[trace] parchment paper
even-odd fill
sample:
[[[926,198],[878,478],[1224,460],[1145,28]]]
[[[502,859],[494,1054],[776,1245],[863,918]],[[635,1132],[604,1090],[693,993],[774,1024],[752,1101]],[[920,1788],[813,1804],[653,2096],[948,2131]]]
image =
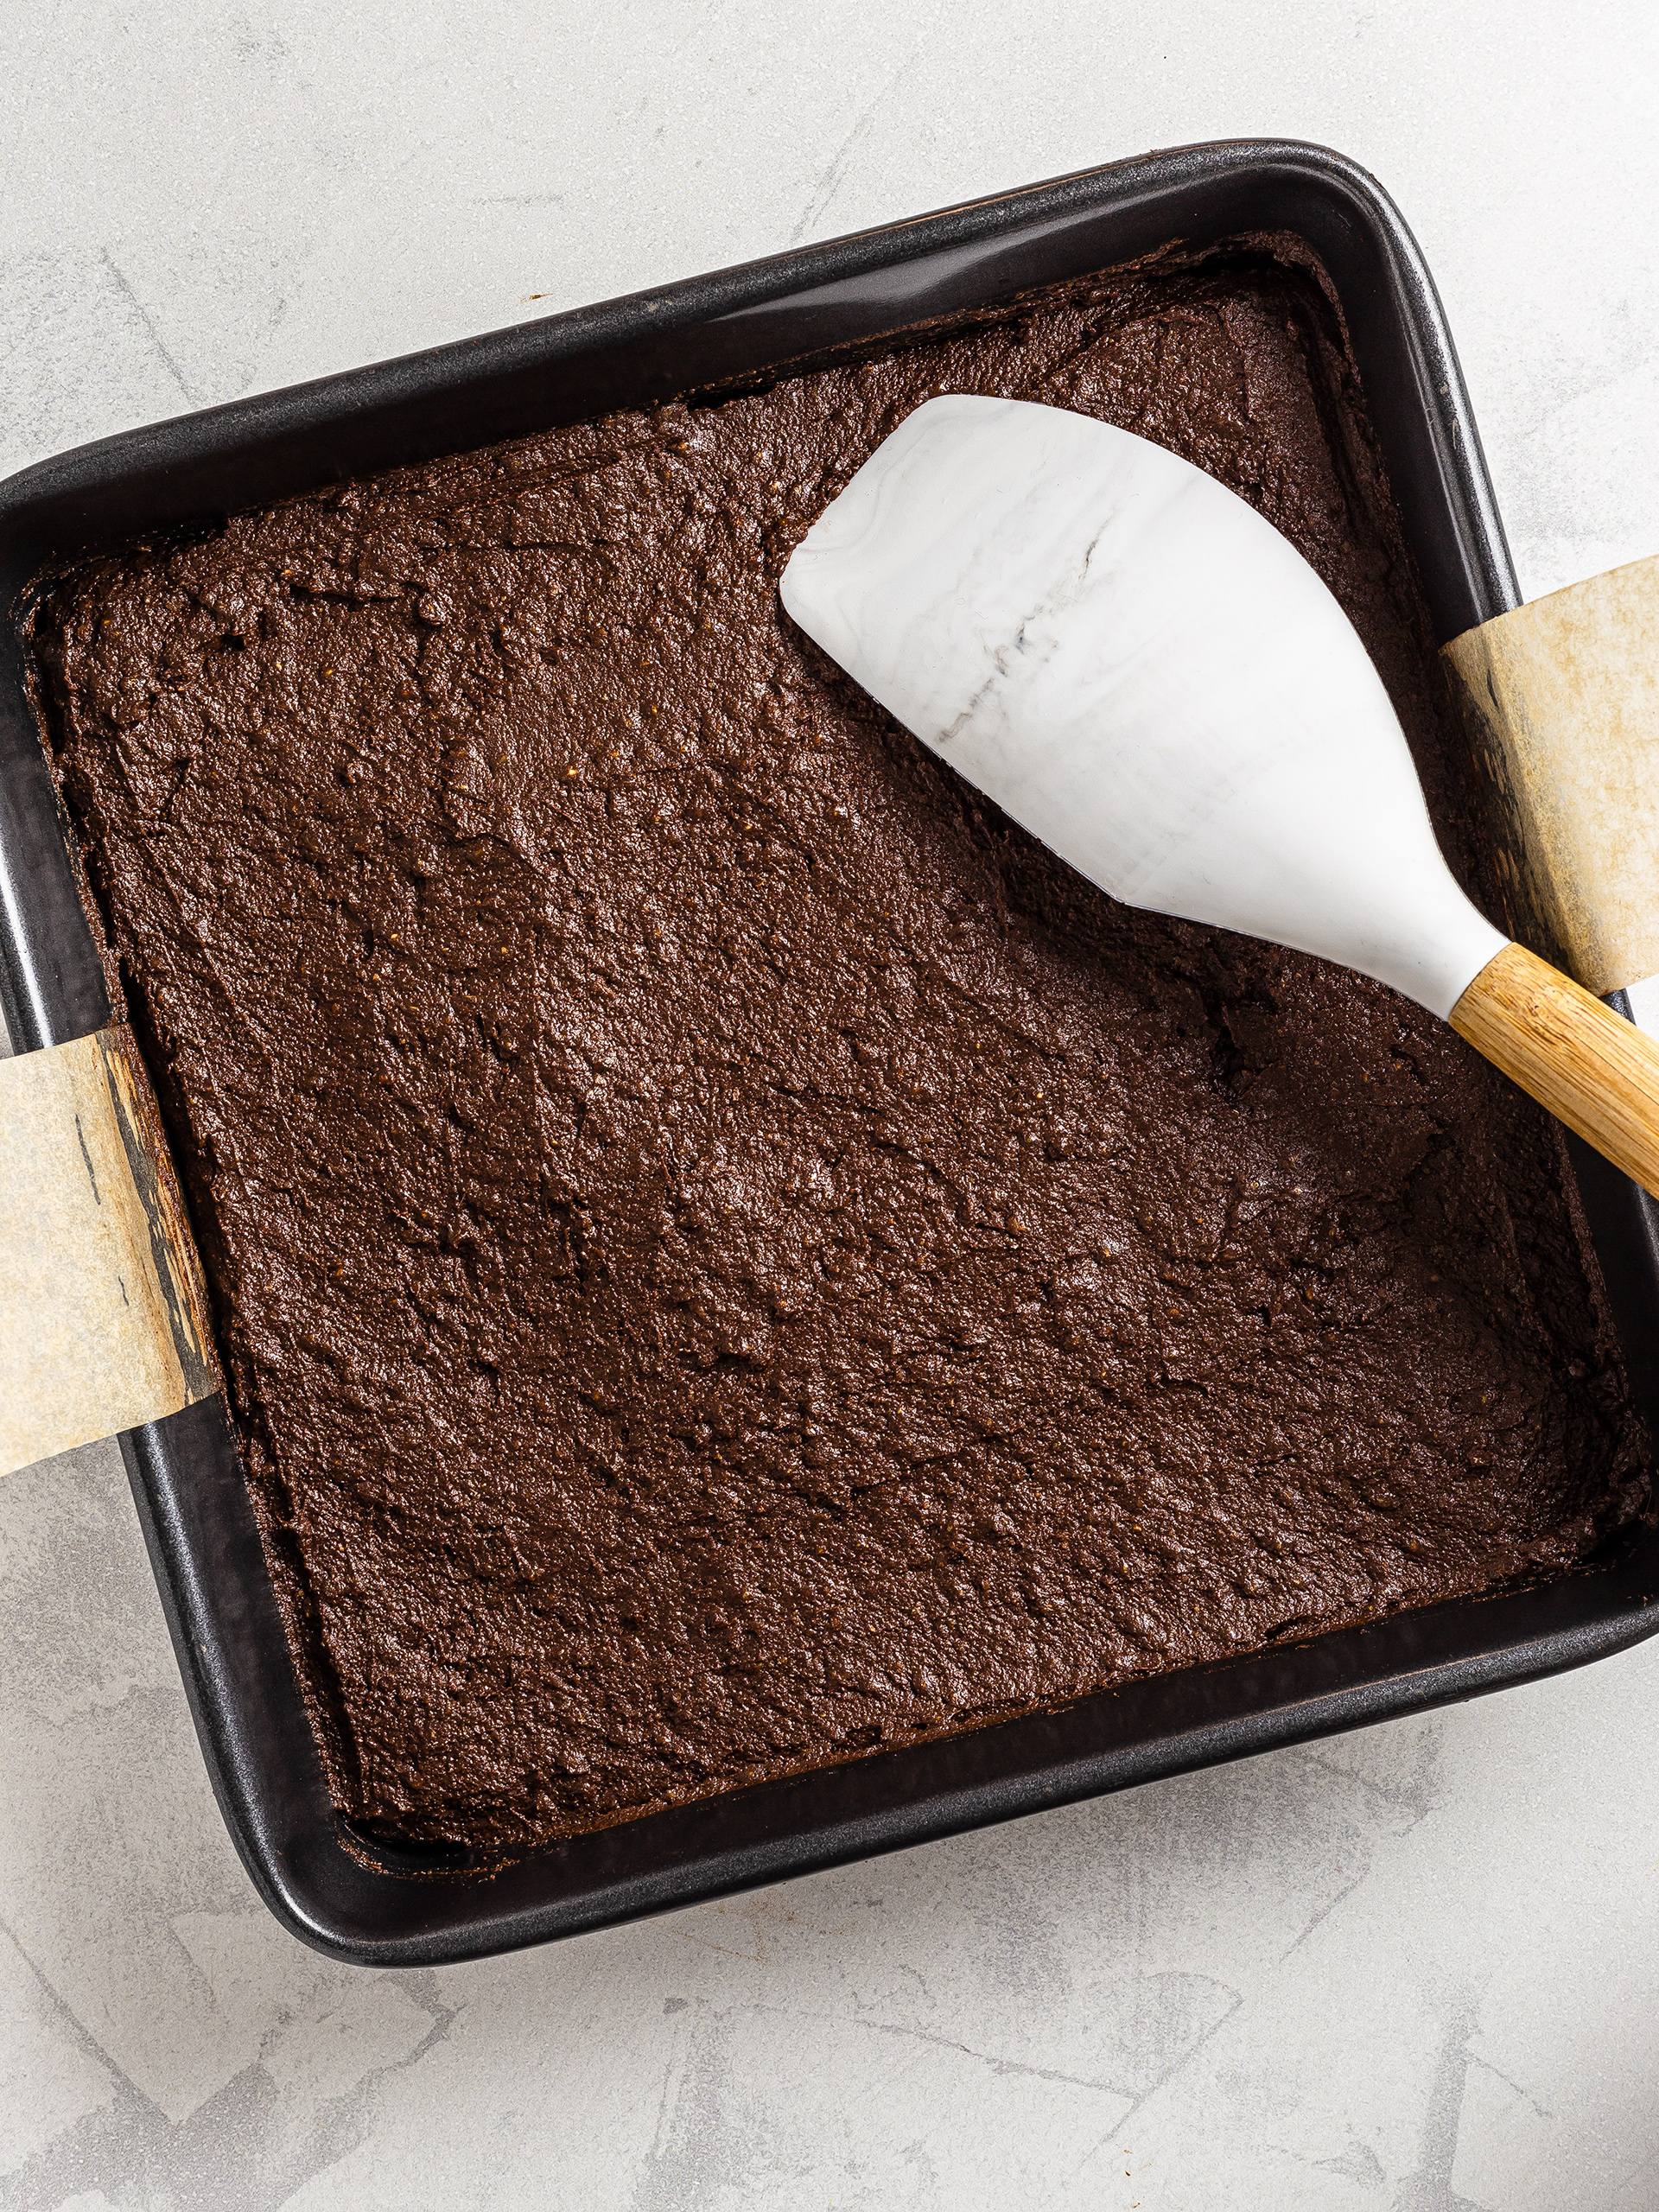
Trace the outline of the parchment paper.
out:
[[[1600,995],[1659,972],[1659,556],[1652,556],[1535,601],[1468,632],[1444,648],[1475,744],[1497,799],[1500,860],[1511,899],[1510,929],[1546,957],[1559,958],[1584,987]]]
[[[0,1475],[74,1446],[168,1414],[219,1388],[203,1287],[158,1118],[129,1034],[118,1027],[64,1045],[0,1061]]]

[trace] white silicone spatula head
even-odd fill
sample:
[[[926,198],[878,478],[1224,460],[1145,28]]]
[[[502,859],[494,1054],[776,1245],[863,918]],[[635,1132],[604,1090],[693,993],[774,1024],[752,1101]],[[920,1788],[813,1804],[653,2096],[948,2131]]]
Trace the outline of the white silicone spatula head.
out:
[[[953,395],[925,403],[890,436],[815,524],[785,569],[781,597],[793,620],[907,728],[1080,872],[1126,902],[1265,938],[1344,963],[1390,983],[1444,1017],[1506,941],[1466,900],[1441,860],[1403,734],[1373,664],[1340,607],[1303,556],[1243,501],[1175,454],[1100,421],[1028,403]]]

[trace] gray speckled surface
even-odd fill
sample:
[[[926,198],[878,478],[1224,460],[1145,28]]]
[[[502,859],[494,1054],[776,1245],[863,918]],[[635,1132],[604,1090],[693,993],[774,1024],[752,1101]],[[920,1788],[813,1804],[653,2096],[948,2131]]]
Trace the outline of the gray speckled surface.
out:
[[[464,2212],[466,2208],[1110,2208],[1645,2212],[1659,2200],[1654,2014],[1659,1993],[1659,1650],[1649,1648],[1559,1681],[533,1955],[410,1977],[335,1968],[295,1945],[255,1902],[210,1801],[117,1453],[96,1446],[0,1484],[0,2206]],[[149,418],[1161,143],[1284,131],[1343,146],[1382,176],[1419,232],[1446,296],[1529,593],[1659,546],[1659,18],[1633,0],[1567,11],[1537,0],[1296,6],[888,4],[541,7],[92,5],[69,0],[8,23],[0,84],[0,467]]]

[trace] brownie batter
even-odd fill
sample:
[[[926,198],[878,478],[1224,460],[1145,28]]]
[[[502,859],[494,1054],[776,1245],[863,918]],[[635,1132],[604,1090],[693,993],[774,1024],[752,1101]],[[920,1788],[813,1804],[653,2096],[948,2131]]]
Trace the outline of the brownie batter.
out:
[[[1265,247],[1108,275],[882,358],[795,376],[759,393],[610,418],[300,499],[195,541],[98,559],[52,589],[35,625],[43,720],[118,974],[159,1088],[208,1266],[250,1484],[339,1805],[407,1836],[512,1847],[1573,1561],[1643,1503],[1646,1461],[1555,1127],[1442,1026],[1386,988],[1294,954],[1123,908],[1084,883],[954,778],[792,631],[776,579],[807,525],[911,408],[941,391],[1007,394],[1082,410],[1163,442],[1245,496],[1307,555],[1360,628],[1404,719],[1452,863],[1479,893],[1483,864],[1427,626],[1335,315],[1314,276]]]

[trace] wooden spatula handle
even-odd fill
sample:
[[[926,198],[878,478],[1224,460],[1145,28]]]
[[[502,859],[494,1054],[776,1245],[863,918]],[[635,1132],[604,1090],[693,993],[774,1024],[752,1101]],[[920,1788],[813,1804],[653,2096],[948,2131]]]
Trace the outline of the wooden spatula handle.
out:
[[[1659,1045],[1574,982],[1518,944],[1511,943],[1475,976],[1451,1011],[1451,1026],[1521,1087],[1654,1195],[1659,1198]]]

